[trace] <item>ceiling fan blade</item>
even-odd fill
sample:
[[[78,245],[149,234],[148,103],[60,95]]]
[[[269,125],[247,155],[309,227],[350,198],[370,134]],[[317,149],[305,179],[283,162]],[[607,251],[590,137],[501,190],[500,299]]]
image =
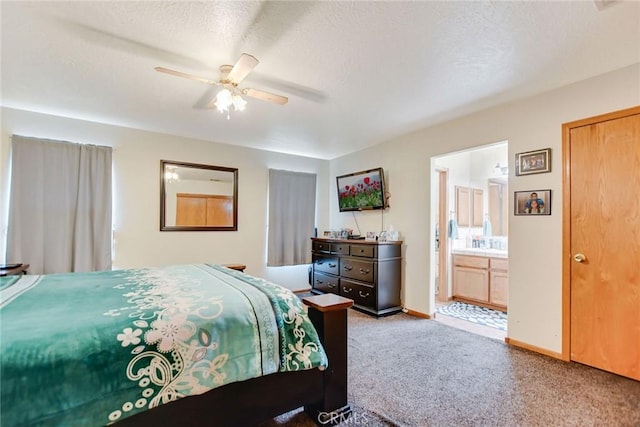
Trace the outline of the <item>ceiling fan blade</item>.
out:
[[[243,53],[237,61],[229,73],[227,79],[236,84],[240,83],[253,69],[259,62],[256,58],[249,54]]]
[[[172,75],[189,79],[198,81],[212,85],[220,85],[220,83],[216,81],[200,77],[185,73],[169,69],[161,67],[155,67],[156,71]]]
[[[263,91],[249,88],[241,90],[244,95],[258,99],[272,103],[283,105],[288,102],[288,98],[284,96],[278,95]]]

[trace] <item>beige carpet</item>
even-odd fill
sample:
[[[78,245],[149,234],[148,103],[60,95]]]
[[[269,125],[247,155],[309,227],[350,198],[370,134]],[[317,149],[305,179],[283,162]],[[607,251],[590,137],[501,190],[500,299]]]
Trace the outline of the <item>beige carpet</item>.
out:
[[[349,395],[355,418],[340,425],[393,426],[614,426],[640,427],[640,382],[574,363],[567,363],[524,350],[511,347],[497,340],[479,336],[430,320],[419,319],[402,313],[377,319],[350,309],[349,314]],[[295,411],[265,423],[262,427],[286,426],[291,427],[314,426],[313,422],[303,412]]]

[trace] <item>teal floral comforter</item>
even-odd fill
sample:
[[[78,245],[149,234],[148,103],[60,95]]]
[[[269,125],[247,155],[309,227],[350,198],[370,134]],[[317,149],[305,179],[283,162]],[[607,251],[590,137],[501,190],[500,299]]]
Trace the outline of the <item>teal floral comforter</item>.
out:
[[[186,396],[200,394],[222,385],[276,372],[327,367],[327,359],[317,335],[297,297],[287,289],[271,283],[221,266],[199,264],[102,272],[4,277],[0,282],[0,425],[5,426],[97,426],[109,424],[134,414]]]

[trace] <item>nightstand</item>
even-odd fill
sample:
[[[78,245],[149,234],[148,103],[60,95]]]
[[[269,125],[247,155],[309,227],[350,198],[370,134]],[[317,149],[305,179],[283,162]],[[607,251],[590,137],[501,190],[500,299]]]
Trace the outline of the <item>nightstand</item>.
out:
[[[29,268],[29,264],[18,264],[20,265],[16,265],[11,268],[0,268],[0,277],[5,276],[14,275],[18,275],[27,274],[27,269]],[[9,264],[9,266],[13,265],[14,264]]]

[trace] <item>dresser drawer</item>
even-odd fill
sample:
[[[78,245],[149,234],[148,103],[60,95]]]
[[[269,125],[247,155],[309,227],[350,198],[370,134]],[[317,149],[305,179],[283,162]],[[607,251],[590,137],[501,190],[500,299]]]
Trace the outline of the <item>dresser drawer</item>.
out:
[[[360,245],[354,244],[352,245],[351,246],[351,255],[353,256],[373,258],[374,256],[374,246],[368,245]]]
[[[340,258],[340,272],[341,276],[361,281],[373,283],[374,281],[374,263],[371,261],[359,260],[351,258]]]
[[[489,259],[485,257],[470,256],[460,255],[453,255],[453,264],[459,266],[477,268],[482,268],[484,269],[489,268]]]
[[[327,256],[314,254],[313,257],[314,271],[318,271],[336,275],[340,274],[338,269],[339,263],[338,258],[333,256]]]
[[[350,251],[350,245],[348,244],[344,244],[332,243],[331,246],[331,252],[335,254],[342,255],[349,255]]]
[[[312,284],[313,288],[319,290],[323,292],[328,292],[336,294],[340,293],[339,292],[339,278],[334,276],[327,275],[322,273],[314,272],[313,277],[313,282]]]
[[[375,309],[376,307],[376,303],[375,288],[370,285],[356,283],[342,278],[340,285],[340,295],[354,300],[354,304],[369,307]]]
[[[314,241],[312,246],[312,250],[316,252],[321,252],[330,253],[331,245],[331,243]]]

